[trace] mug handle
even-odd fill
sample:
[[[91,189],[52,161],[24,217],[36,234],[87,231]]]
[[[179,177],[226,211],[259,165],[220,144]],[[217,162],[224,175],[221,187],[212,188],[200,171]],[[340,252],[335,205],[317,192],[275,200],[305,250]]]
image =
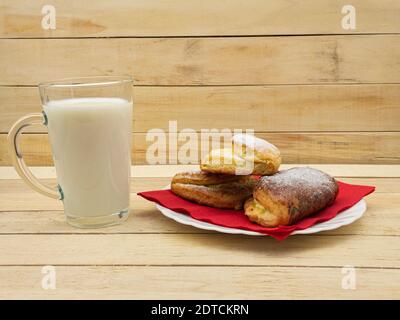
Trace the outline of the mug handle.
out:
[[[33,189],[43,195],[56,199],[61,200],[63,199],[63,195],[59,186],[53,188],[45,185],[40,182],[32,173],[26,165],[21,153],[19,150],[18,139],[24,128],[28,127],[28,126],[40,124],[47,125],[47,118],[43,111],[43,113],[35,113],[29,114],[21,118],[14,123],[7,136],[9,153],[12,160],[13,165],[21,178]]]

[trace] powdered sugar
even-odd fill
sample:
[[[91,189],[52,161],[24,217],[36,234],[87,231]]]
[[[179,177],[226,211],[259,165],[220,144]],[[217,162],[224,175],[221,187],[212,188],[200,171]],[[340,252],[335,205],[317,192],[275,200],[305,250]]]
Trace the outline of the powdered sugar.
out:
[[[233,136],[232,140],[233,144],[242,147],[244,146],[250,149],[254,149],[258,151],[265,151],[270,152],[275,154],[279,154],[280,153],[278,148],[274,145],[265,140],[258,138],[253,135],[245,134],[237,134]]]
[[[269,194],[274,196],[284,203],[288,205],[295,203],[304,207],[314,207],[318,207],[317,203],[330,203],[336,196],[338,188],[335,180],[327,174],[319,170],[308,167],[298,167],[278,172],[275,175],[262,177],[259,184],[258,189],[268,191]]]

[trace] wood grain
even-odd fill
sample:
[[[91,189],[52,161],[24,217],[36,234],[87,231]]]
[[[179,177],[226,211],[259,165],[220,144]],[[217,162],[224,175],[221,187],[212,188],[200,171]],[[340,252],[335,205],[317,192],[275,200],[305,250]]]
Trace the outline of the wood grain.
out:
[[[356,267],[375,267],[400,268],[400,252],[398,248],[398,236],[380,236],[368,237],[355,235],[347,236],[338,235],[332,236],[310,235],[290,237],[281,243],[270,237],[256,237],[222,234],[112,234],[90,235],[77,234],[69,235],[36,235],[0,235],[0,265],[30,265],[34,264],[69,265],[113,265],[117,264],[128,265],[223,265],[300,266],[320,266],[341,267],[345,265],[352,265]],[[380,248],[372,251],[371,248]]]
[[[50,3],[57,9],[57,28],[53,30],[42,30],[40,22],[42,18],[41,7],[48,2],[42,1],[2,0],[0,23],[0,37],[83,37],[114,36],[172,36],[257,35],[344,33],[389,33],[399,32],[400,28],[399,18],[400,6],[397,1],[383,0],[378,3],[372,0],[354,0],[350,3],[357,9],[357,28],[353,30],[344,30],[341,26],[341,12],[342,4],[334,0],[314,1],[296,1],[280,0],[276,1],[248,0],[244,6],[241,0],[219,1],[205,0],[200,3],[194,0],[171,0],[133,1],[115,0],[111,3],[105,0],[83,1],[74,0],[70,1],[54,0]]]
[[[128,74],[133,76],[136,84],[145,85],[232,85],[289,84],[346,83],[400,83],[400,65],[397,60],[400,53],[400,35],[373,35],[363,36],[350,35],[346,36],[280,37],[211,38],[164,38],[78,39],[0,39],[0,85],[34,85],[41,81],[60,78],[95,75]]]
[[[191,128],[197,131],[204,128],[231,129],[244,129],[251,128],[258,132],[269,131],[283,131],[287,132],[304,131],[400,131],[400,85],[369,85],[312,85],[278,86],[182,87],[134,87],[134,105],[133,126],[134,132],[146,132],[154,127],[168,131],[168,123],[174,119],[180,128]],[[0,132],[7,132],[16,120],[27,113],[42,111],[37,87],[0,87]],[[29,132],[46,132],[45,127],[37,127]]]
[[[400,158],[400,132],[351,132],[339,133],[335,132],[327,133],[256,133],[256,136],[265,139],[278,146],[281,151],[284,163],[302,163],[315,164],[319,163],[376,164],[400,164]],[[21,136],[21,150],[28,165],[52,165],[50,146],[47,134],[37,134],[32,133]],[[136,133],[132,135],[133,141],[132,160],[135,165],[142,164],[157,164],[147,160],[153,161],[152,153],[146,156],[147,148],[154,143],[153,139],[146,140],[146,133]],[[11,165],[6,142],[6,134],[0,134],[0,165]],[[197,139],[197,147],[193,149],[199,160],[201,155],[199,147],[206,145],[206,140],[204,136]],[[187,140],[183,140],[178,143],[178,151]],[[167,163],[174,164],[173,162],[169,162],[166,154]],[[208,146],[211,148],[211,141]],[[165,151],[159,154],[164,155]],[[199,163],[195,160],[194,164]]]
[[[206,266],[168,267],[144,266],[59,266],[55,268],[57,279],[55,290],[44,290],[41,285],[42,277],[42,266],[2,266],[0,270],[0,277],[2,281],[0,285],[0,299],[75,299],[235,299],[369,299],[373,297],[377,299],[399,299],[398,284],[400,280],[400,269],[380,269],[360,268],[356,269],[356,290],[342,290],[342,280],[344,275],[341,268],[275,267],[210,267]],[[303,288],[313,288],[307,291]]]
[[[379,177],[380,178],[366,177],[345,177],[333,174],[333,176],[341,181],[346,183],[366,185],[372,185],[376,187],[375,193],[400,193],[400,177],[387,178]],[[160,177],[144,176],[138,176],[132,175],[130,189],[132,193],[143,191],[153,190],[162,188],[168,185],[171,181],[173,174],[169,176]],[[0,193],[11,192],[23,193],[30,192],[34,193],[34,191],[28,187],[22,179],[15,173],[15,178],[10,178],[6,179],[3,177],[3,173],[0,169]],[[54,178],[49,178],[46,176],[36,174],[35,170],[33,170],[34,175],[43,181],[51,185],[57,184],[56,174],[54,174]],[[330,167],[333,169],[337,169],[335,165],[322,165],[319,167],[312,165],[314,167],[324,171],[330,174],[335,172],[332,170],[326,168]],[[281,171],[292,167],[298,166],[295,164],[293,165],[282,165]],[[2,169],[8,168],[11,171],[15,172],[14,168],[6,167],[2,167]],[[150,166],[150,168],[154,168],[156,172],[157,166]],[[176,170],[175,173],[181,172],[186,170]],[[32,169],[37,169],[37,167]]]
[[[281,164],[280,170],[284,170],[295,167],[300,167],[311,166],[327,173],[335,177],[342,178],[352,178],[356,181],[360,178],[400,178],[400,165],[374,165],[344,164]],[[198,165],[133,165],[131,168],[131,177],[135,179],[150,178],[170,178],[178,172],[198,170],[199,169]],[[57,177],[55,167],[36,167],[29,168],[33,174],[40,179],[54,179]],[[0,166],[0,180],[19,180],[20,178],[14,168],[9,166]]]
[[[322,133],[260,133],[256,132],[255,135],[276,145],[280,149],[284,163],[338,163],[371,164],[373,163],[400,164],[400,146],[398,143],[400,137],[400,133],[396,132],[348,132],[344,133],[338,132]],[[146,140],[146,135],[141,133],[133,134],[133,143],[134,149],[132,156],[134,164],[139,164],[148,163],[151,158],[146,155],[149,146],[153,144],[153,139]],[[203,137],[199,137],[197,144],[200,150],[201,146],[206,144],[207,139]],[[187,140],[178,141],[178,150]],[[201,152],[198,150],[198,157],[201,158]]]

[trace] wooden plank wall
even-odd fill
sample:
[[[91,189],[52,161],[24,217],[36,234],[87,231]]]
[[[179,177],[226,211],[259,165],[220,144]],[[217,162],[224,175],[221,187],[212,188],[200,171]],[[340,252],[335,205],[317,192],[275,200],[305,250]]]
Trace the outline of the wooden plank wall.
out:
[[[81,1],[52,1],[57,13],[57,30],[42,30],[41,25],[41,8],[47,1],[2,0],[0,7],[0,165],[10,165],[6,147],[6,135],[12,123],[23,114],[39,111],[41,107],[36,86],[40,81],[74,76],[131,74],[135,81],[134,95],[135,103],[133,123],[133,159],[135,164],[146,164],[145,151],[150,142],[146,142],[146,132],[154,127],[168,130],[168,120],[177,120],[179,129],[192,128],[198,131],[205,128],[253,128],[258,136],[266,138],[281,149],[285,163],[367,163],[400,164],[400,1],[386,0],[351,0],[357,12],[356,30],[342,30],[341,23],[343,2],[331,0],[315,1],[263,0],[197,1],[193,0]],[[30,165],[48,165],[52,163],[45,128],[34,128],[22,138],[23,151]]]

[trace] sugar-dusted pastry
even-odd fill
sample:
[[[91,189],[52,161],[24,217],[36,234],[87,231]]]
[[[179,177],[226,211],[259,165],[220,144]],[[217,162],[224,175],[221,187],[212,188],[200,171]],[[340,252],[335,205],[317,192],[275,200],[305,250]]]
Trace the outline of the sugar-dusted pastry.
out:
[[[248,199],[244,205],[245,213],[251,221],[266,227],[274,227],[293,224],[301,219],[314,213],[332,204],[337,196],[338,191],[338,187],[335,179],[323,172],[309,167],[299,167],[281,171],[272,176],[265,176],[260,179],[254,189],[253,197]]]
[[[259,175],[270,175],[277,172],[281,163],[281,158],[279,149],[267,141],[248,134],[236,134],[232,139],[232,148],[218,149],[213,149],[201,162],[200,168],[204,171],[215,173],[234,175],[246,175],[250,174]]]
[[[235,209],[239,210],[243,208],[244,201],[248,198],[251,197],[256,180],[250,176],[242,176],[215,174],[199,171],[195,171],[193,172],[189,172],[179,173],[174,176],[171,183],[171,189],[173,193],[183,198],[200,204],[218,208]]]

